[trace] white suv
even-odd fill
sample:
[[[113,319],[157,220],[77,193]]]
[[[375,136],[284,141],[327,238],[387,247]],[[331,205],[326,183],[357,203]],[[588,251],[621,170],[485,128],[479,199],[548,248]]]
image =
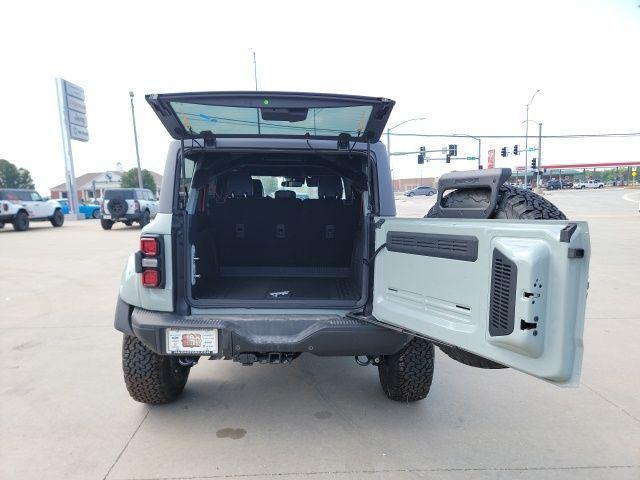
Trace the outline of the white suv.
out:
[[[64,216],[62,213],[61,206],[56,200],[45,200],[39,195],[37,191],[28,189],[0,189],[0,229],[7,223],[12,223],[14,230],[23,231],[28,229],[30,221],[50,221],[54,227],[61,227],[64,222]]]
[[[122,188],[106,190],[101,208],[101,225],[103,229],[110,230],[115,222],[123,222],[126,226],[131,226],[133,222],[137,222],[142,227],[148,224],[153,217],[154,219],[158,211],[158,203],[150,189]]]

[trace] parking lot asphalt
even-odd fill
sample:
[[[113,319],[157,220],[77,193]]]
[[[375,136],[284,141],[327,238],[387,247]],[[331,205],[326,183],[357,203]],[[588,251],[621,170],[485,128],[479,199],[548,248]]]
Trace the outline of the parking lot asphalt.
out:
[[[438,351],[433,385],[428,400],[412,404],[393,403],[383,396],[374,367],[360,367],[350,358],[319,358],[305,354],[288,366],[270,365],[246,367],[231,362],[203,361],[194,368],[183,396],[171,405],[151,407],[133,402],[126,393],[120,367],[121,336],[111,327],[121,271],[130,252],[137,248],[138,229],[116,225],[112,231],[102,231],[97,221],[68,222],[59,230],[42,223],[21,234],[7,226],[0,233],[0,351],[0,479],[271,479],[275,478],[340,479],[434,478],[439,479],[640,479],[640,215],[638,211],[639,190],[606,189],[602,191],[557,191],[546,195],[572,218],[590,221],[592,252],[582,383],[578,389],[561,389],[511,370],[479,370],[456,363]],[[423,216],[435,199],[397,197],[399,216]]]

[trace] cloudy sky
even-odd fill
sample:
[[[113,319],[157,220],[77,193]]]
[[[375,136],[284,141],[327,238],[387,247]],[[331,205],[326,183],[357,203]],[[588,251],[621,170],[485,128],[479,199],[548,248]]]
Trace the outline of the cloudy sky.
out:
[[[396,129],[398,133],[464,133],[484,135],[515,135],[524,133],[525,106],[535,89],[542,90],[531,106],[530,118],[543,123],[546,134],[640,132],[640,0],[610,0],[383,2],[208,2],[34,2],[26,1],[3,4],[0,24],[2,108],[0,118],[0,156],[30,170],[41,192],[65,180],[54,77],[63,77],[85,88],[91,141],[87,143],[73,142],[76,174],[113,169],[118,161],[129,169],[135,162],[128,91],[135,91],[142,167],[162,172],[169,137],[142,97],[145,93],[254,89],[251,50],[257,51],[259,87],[265,90],[312,91],[383,96],[397,100],[391,125],[416,116],[427,118]],[[545,140],[542,159],[548,163],[640,160],[640,138],[591,140]],[[432,163],[419,170],[414,156],[394,158],[394,176],[437,176],[447,169],[471,169],[470,162]],[[393,138],[393,150],[416,150],[421,145],[439,149],[448,139]],[[476,155],[477,142],[458,140],[460,155]],[[487,149],[513,145],[513,139],[483,141],[483,158]],[[524,157],[499,158],[498,165],[524,164]]]

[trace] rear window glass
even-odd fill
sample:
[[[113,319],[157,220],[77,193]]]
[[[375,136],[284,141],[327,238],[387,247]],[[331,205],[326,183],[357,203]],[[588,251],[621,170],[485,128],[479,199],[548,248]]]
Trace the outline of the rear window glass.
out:
[[[170,102],[180,121],[187,131],[198,134],[204,131],[210,131],[215,134],[238,135],[274,135],[303,136],[307,134],[315,136],[335,136],[345,132],[358,138],[364,130],[369,120],[372,110],[371,106],[330,107],[301,109],[300,117],[294,121],[284,120],[264,120],[263,115],[263,109],[251,107],[219,106],[177,102]]]
[[[134,190],[106,190],[104,197],[105,200],[109,200],[117,198],[122,199],[128,200],[130,199],[134,199]]]
[[[319,199],[318,186],[309,186],[305,183],[300,186],[290,186],[287,182],[287,178],[275,176],[252,176],[252,180],[261,182],[263,190],[263,197],[276,198],[276,191],[286,190],[295,192],[295,197],[302,200],[311,199]],[[343,186],[342,198],[345,199],[345,192]]]

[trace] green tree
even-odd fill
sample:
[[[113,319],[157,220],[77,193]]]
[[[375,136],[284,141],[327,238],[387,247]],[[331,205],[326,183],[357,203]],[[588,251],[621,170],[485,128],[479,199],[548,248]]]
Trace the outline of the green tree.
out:
[[[122,174],[121,181],[121,186],[124,188],[139,188],[138,179],[137,168],[132,168]],[[157,187],[154,179],[151,173],[147,169],[143,169],[142,172],[143,187],[149,189],[155,194],[157,191]]]
[[[34,189],[34,183],[29,171],[22,168],[18,168],[10,162],[0,158],[0,188],[19,188]]]

